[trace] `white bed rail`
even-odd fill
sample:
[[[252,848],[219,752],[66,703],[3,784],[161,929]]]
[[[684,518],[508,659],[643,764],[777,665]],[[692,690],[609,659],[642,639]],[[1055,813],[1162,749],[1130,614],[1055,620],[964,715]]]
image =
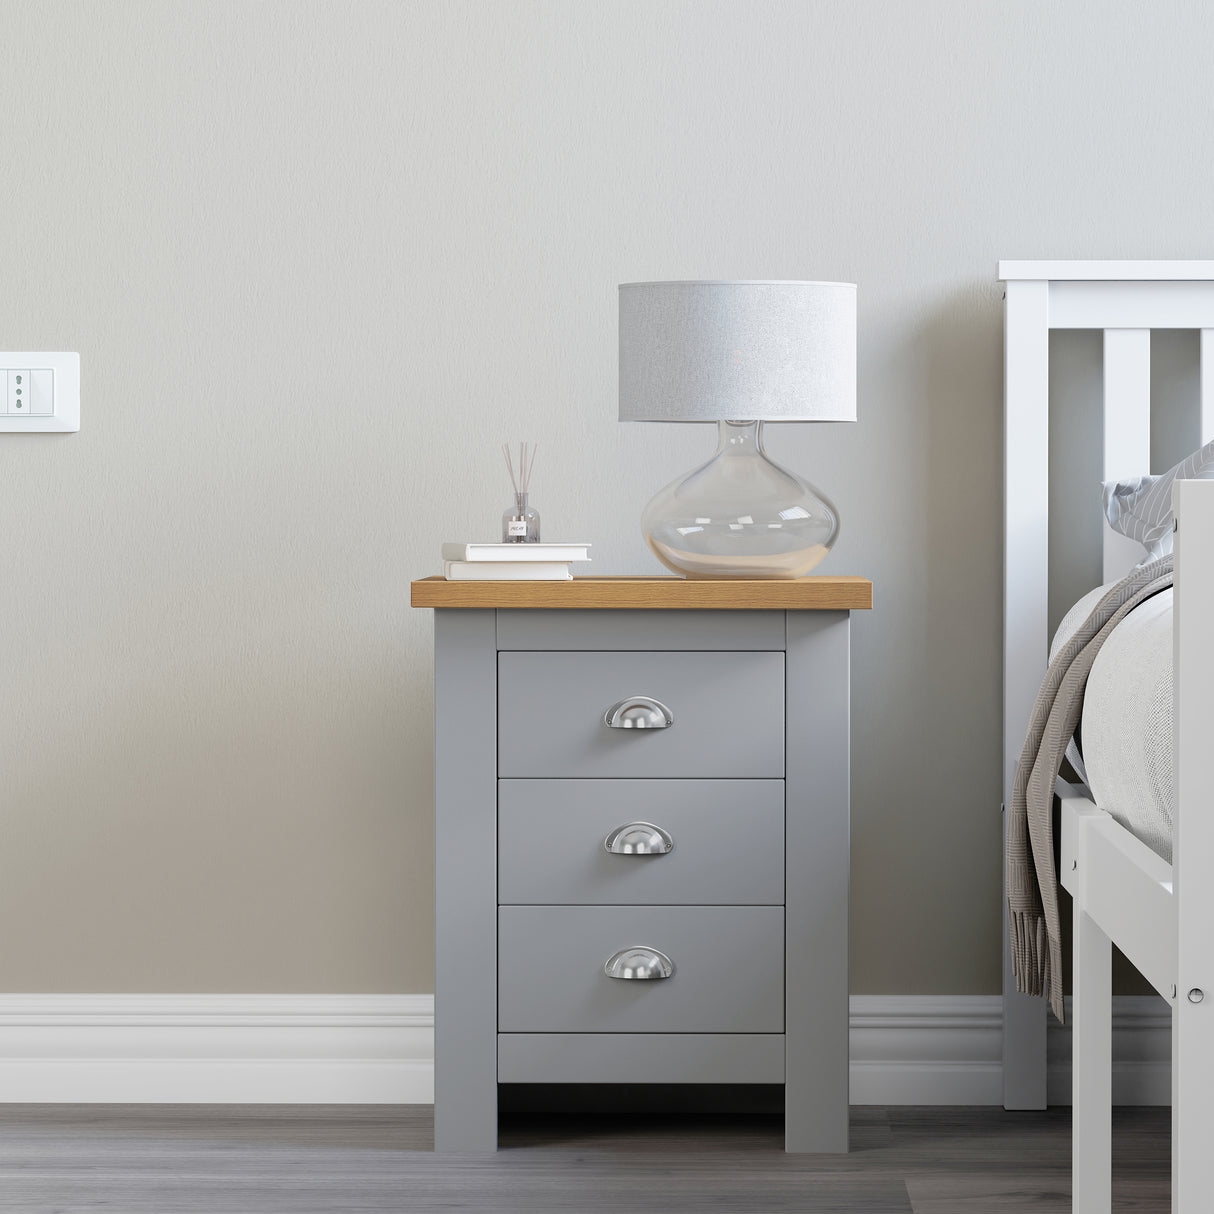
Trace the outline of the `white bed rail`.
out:
[[[1093,803],[1083,790],[1060,783],[1061,817],[1061,882],[1087,916],[1107,935],[1115,940],[1123,953],[1161,995],[1169,998],[1177,979],[1177,939],[1172,866]]]

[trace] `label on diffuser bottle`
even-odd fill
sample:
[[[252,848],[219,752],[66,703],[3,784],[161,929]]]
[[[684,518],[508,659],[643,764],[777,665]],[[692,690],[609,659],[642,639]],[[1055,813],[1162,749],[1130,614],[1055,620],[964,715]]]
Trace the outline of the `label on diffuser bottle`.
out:
[[[507,535],[510,537],[525,537],[527,533],[527,525],[526,520],[519,519],[517,520],[509,520],[507,526]]]

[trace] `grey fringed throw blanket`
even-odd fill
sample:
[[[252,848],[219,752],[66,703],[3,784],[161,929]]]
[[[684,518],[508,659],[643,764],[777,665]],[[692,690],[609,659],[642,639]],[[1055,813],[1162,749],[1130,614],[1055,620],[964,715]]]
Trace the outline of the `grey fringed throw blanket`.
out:
[[[1105,595],[1082,625],[1054,656],[1037,697],[1015,778],[1008,813],[1005,864],[1013,968],[1019,992],[1046,996],[1060,1023],[1064,1021],[1058,883],[1054,860],[1053,801],[1056,781],[1067,746],[1080,720],[1085,686],[1094,661],[1110,631],[1136,606],[1172,584],[1172,555],[1168,555],[1134,570]]]

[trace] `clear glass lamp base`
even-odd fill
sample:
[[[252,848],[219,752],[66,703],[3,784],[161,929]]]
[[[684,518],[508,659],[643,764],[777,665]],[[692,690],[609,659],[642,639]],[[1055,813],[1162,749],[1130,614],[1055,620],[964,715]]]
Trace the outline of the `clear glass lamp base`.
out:
[[[762,421],[721,421],[717,451],[708,462],[663,489],[646,505],[641,526],[650,548],[665,566],[690,579],[727,579],[798,578],[810,572],[826,556],[839,533],[837,510],[809,483],[771,461],[763,451]]]

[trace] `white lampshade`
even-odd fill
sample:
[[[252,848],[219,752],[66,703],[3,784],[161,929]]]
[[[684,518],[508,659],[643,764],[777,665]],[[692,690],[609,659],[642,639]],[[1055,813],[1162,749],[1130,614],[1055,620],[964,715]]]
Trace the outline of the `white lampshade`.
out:
[[[700,422],[734,420],[807,421],[856,421],[856,289],[855,284],[806,281],[689,281],[622,284],[619,289],[619,420],[626,421]]]

